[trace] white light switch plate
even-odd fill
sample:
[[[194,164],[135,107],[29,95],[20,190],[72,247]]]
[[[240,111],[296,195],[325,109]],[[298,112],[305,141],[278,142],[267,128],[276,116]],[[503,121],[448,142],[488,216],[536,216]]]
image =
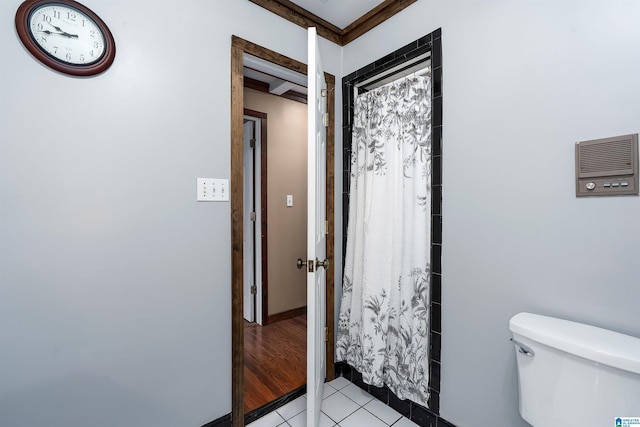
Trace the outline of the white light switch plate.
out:
[[[229,179],[200,178],[197,178],[197,201],[229,201]]]
[[[293,205],[293,195],[287,195],[286,198],[286,206],[288,207],[292,207]]]

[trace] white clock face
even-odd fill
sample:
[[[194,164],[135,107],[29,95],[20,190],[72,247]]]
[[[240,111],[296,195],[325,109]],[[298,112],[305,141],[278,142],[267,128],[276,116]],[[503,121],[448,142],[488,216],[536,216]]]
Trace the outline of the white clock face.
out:
[[[72,7],[54,3],[42,5],[34,10],[29,17],[28,22],[30,31],[34,40],[46,53],[56,59],[72,65],[88,65],[96,62],[104,55],[106,47],[104,36],[95,22],[84,13]]]

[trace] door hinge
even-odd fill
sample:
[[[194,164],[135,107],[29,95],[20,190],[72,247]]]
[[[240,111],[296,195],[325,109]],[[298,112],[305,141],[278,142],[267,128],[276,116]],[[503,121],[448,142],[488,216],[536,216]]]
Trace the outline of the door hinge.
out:
[[[256,139],[252,138],[254,139],[250,139],[249,144],[250,142],[250,148],[256,148]]]
[[[251,212],[250,215],[250,221],[255,222],[256,220],[256,212]]]
[[[323,116],[323,125],[326,127],[328,127],[329,123],[329,113],[325,113]]]
[[[328,95],[328,90],[326,89],[321,89],[321,97],[327,97]]]
[[[329,233],[329,225],[328,220],[325,220],[325,235],[328,235]]]
[[[325,327],[324,330],[324,339],[327,343],[328,341],[328,327]]]
[[[251,292],[251,294],[255,294],[257,293],[257,289],[256,285],[252,285],[250,290]]]

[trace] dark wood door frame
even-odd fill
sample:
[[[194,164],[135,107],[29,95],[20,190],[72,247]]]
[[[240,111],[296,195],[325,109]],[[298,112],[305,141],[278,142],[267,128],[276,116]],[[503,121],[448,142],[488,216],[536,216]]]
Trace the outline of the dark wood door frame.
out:
[[[247,53],[303,74],[307,74],[308,65],[232,35],[231,58],[231,172],[230,177],[231,235],[232,338],[232,427],[240,427],[244,425],[244,329],[243,306],[243,119],[244,112],[243,54]],[[328,223],[328,233],[326,241],[327,259],[331,261],[326,276],[326,314],[328,333],[328,339],[326,344],[327,378],[333,378],[334,374],[334,201],[335,111],[335,77],[325,72],[325,78],[327,83],[329,123],[327,129],[326,178],[326,216]]]

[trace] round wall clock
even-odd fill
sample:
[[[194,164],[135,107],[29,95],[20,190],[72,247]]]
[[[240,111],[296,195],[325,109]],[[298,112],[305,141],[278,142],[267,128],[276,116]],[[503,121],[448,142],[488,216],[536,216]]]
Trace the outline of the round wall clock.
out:
[[[100,74],[110,67],[115,57],[115,44],[112,34],[106,25],[97,15],[84,5],[72,0],[26,0],[18,8],[15,19],[16,30],[20,39],[28,51],[38,60],[47,66],[62,73],[77,76],[90,76]]]

